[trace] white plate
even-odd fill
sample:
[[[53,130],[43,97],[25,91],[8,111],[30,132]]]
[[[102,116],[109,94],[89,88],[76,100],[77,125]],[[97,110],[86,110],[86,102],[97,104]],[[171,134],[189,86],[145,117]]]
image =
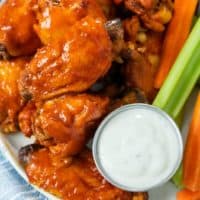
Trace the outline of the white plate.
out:
[[[6,158],[9,160],[12,165],[21,176],[28,182],[28,180],[24,170],[18,161],[17,154],[18,156],[18,151],[21,147],[31,143],[33,143],[33,139],[28,139],[21,134],[19,133],[14,134],[10,135],[5,135],[1,133],[0,134],[0,149]],[[152,189],[154,190],[149,191],[150,200],[175,200],[176,198],[176,194],[177,190],[175,186],[171,183],[169,182],[164,185],[158,188]],[[190,120],[191,115],[193,108],[194,103],[197,95],[197,90],[195,90],[191,96],[185,107],[185,117],[183,121],[182,134],[183,132],[183,139],[185,142],[186,131],[187,133],[188,127],[188,123]],[[33,186],[33,187],[51,200],[57,200],[57,198],[35,186]]]

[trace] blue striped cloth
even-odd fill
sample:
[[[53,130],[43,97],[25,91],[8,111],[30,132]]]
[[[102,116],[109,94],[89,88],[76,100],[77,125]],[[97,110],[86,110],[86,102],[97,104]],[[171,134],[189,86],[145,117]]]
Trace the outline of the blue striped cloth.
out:
[[[49,200],[36,191],[19,176],[15,170],[10,164],[4,157],[0,151],[0,200]]]

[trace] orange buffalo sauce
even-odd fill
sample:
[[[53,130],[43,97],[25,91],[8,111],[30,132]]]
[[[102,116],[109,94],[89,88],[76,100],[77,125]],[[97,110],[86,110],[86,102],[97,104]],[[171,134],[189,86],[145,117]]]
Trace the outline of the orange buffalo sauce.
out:
[[[58,196],[63,199],[68,200],[97,200],[101,199],[106,200],[132,200],[133,196],[133,193],[123,191],[113,186],[106,181],[98,172],[93,160],[91,152],[87,149],[82,152],[79,156],[72,158],[68,158],[56,157],[51,154],[48,149],[42,149],[32,154],[30,161],[26,167],[26,171],[30,182]]]

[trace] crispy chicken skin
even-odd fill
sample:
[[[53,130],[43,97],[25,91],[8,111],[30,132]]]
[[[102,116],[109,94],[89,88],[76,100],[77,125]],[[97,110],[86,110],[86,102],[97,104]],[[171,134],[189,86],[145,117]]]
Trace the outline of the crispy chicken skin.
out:
[[[36,107],[35,103],[30,101],[30,102],[27,103],[20,112],[18,116],[18,121],[20,129],[23,133],[24,135],[28,137],[32,136],[33,132],[32,131],[32,125],[35,113],[36,113]]]
[[[127,85],[132,88],[138,88],[144,91],[149,101],[151,102],[154,97],[155,97],[156,91],[153,86],[155,74],[156,74],[157,68],[156,68],[149,63],[148,59],[143,57],[143,55],[133,50],[132,53],[132,57],[127,64],[126,69],[125,67],[126,83]]]
[[[16,59],[18,60],[4,61],[0,60],[0,97],[1,95],[0,102],[0,118],[1,128],[5,133],[13,132],[17,130],[17,115],[18,113],[21,109],[23,105],[23,101],[21,97],[20,96],[18,88],[18,82],[21,71],[23,70],[26,64],[26,60],[24,59]]]
[[[122,2],[123,2],[126,8],[134,13],[138,15],[148,29],[150,29],[154,31],[161,32],[165,30],[165,24],[166,24],[170,21],[172,16],[173,4],[172,0],[114,0],[115,3],[118,4]]]
[[[0,44],[4,45],[10,55],[15,56],[29,55],[33,54],[40,45],[40,41],[38,37],[34,31],[33,26],[36,22],[36,17],[34,11],[37,1],[35,0],[8,0],[1,6],[0,7]]]
[[[133,88],[138,88],[144,92],[150,103],[155,96],[157,91],[154,87],[154,81],[159,64],[159,60],[161,51],[162,44],[163,34],[149,30],[148,31],[144,30],[140,22],[138,17],[134,16],[134,17],[125,19],[123,24],[126,33],[125,38],[127,42],[128,52],[128,57],[125,68],[124,68],[127,86]]]
[[[58,5],[50,4],[46,3],[44,10],[39,16],[39,24],[36,28],[37,32],[45,46],[38,51],[21,77],[21,93],[26,98],[27,96],[31,97],[35,100],[47,99],[68,92],[80,92],[87,89],[99,78],[105,75],[111,65],[112,55],[112,50],[110,38],[104,26],[105,18],[99,5],[93,0],[86,0],[64,1],[64,0]],[[45,2],[50,2],[46,0]]]
[[[99,173],[95,165],[92,157],[92,153],[87,149],[86,149],[79,155],[73,158],[62,158],[58,156],[56,157],[52,154],[46,149],[41,149],[41,150],[34,152],[31,156],[30,160],[26,166],[26,172],[31,183],[35,184],[54,194],[58,195],[61,199],[68,200],[119,200],[132,200],[134,195],[131,193],[123,191],[109,184]]]
[[[73,40],[73,33],[77,32],[76,27],[80,26],[84,23],[87,27],[87,20],[85,23],[84,20],[86,18],[90,18],[94,20],[94,23],[98,23],[103,24],[106,20],[105,15],[104,15],[100,6],[96,2],[96,0],[61,0],[57,3],[52,0],[38,0],[38,7],[37,14],[38,24],[34,27],[43,44],[47,45],[47,44],[60,42],[64,43],[68,40]],[[84,30],[82,30],[82,34],[84,34]]]
[[[39,144],[49,147],[54,154],[73,155],[79,153],[90,137],[103,116],[107,113],[107,109],[109,101],[108,98],[94,96],[86,94],[82,94],[78,95],[66,95],[56,98],[47,101],[40,105],[35,113],[31,114],[31,112],[34,112],[34,107],[30,104],[20,113],[19,122],[22,132],[29,136],[34,132],[36,139]]]

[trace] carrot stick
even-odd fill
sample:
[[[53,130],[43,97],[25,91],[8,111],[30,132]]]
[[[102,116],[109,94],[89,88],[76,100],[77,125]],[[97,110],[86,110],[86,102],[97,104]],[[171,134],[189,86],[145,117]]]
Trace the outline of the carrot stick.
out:
[[[174,15],[168,27],[163,45],[162,53],[161,58],[160,65],[155,81],[154,86],[159,89],[162,85],[168,74],[173,64],[189,34],[192,23],[192,21],[198,1],[199,0],[175,0],[174,9]]]
[[[183,183],[186,188],[194,192],[196,191],[200,191],[200,94],[199,92],[194,110],[194,111],[188,134],[188,136],[185,151],[183,161]]]
[[[200,200],[200,192],[192,192],[186,189],[179,191],[176,196],[176,199],[179,200]]]

